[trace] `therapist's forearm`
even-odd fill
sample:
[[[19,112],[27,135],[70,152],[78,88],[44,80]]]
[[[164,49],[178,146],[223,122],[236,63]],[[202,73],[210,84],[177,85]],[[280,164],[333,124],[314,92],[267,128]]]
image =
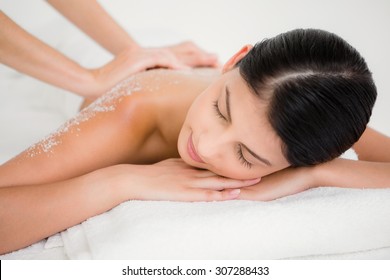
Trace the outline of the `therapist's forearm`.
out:
[[[54,49],[33,36],[20,27],[2,12],[0,10],[0,62],[13,68],[23,73],[53,85],[78,94],[84,95],[88,95],[89,87],[93,87],[95,81],[93,74],[75,62],[69,59]]]
[[[139,48],[138,44],[130,36],[100,5],[96,0],[81,0],[83,1],[75,0],[46,0],[50,4],[64,16],[90,37],[114,55],[116,55],[125,49],[130,48]]]

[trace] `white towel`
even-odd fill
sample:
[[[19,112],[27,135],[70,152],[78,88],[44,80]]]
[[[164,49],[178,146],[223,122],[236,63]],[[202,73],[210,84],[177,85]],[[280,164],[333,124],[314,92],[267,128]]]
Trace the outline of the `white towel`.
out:
[[[314,256],[341,254],[349,254],[390,247],[390,189],[348,189],[329,187],[320,187],[298,194],[269,202],[238,201],[187,203],[180,202],[130,201],[122,204],[108,212],[90,219],[62,233],[65,247],[70,258],[116,259],[269,259],[298,258]]]

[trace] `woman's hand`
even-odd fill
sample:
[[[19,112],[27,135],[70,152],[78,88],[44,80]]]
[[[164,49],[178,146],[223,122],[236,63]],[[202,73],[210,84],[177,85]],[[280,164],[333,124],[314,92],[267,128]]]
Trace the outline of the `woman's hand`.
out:
[[[236,199],[240,192],[240,188],[249,186],[258,183],[260,179],[246,180],[237,180],[225,178],[217,175],[209,171],[196,169],[186,164],[180,159],[169,159],[153,165],[122,165],[116,166],[116,172],[119,172],[119,184],[129,199],[144,200],[189,201],[215,201]]]
[[[262,178],[262,181],[252,186],[242,188],[238,199],[248,200],[270,201],[282,197],[295,194],[306,190],[315,186],[314,167],[304,167],[294,168],[290,167],[266,176]]]

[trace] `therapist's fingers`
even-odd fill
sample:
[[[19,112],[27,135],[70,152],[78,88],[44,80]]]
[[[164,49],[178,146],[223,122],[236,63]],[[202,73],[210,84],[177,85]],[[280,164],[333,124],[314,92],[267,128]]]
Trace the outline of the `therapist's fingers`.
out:
[[[189,66],[194,67],[200,66],[215,67],[219,67],[220,65],[217,55],[207,52],[202,49],[191,41],[187,41],[170,47],[167,47],[176,55],[179,60]]]
[[[176,55],[181,62],[189,66],[194,67],[219,67],[219,63],[218,58],[217,56],[213,54],[201,53],[195,52],[197,53],[180,53],[176,54]]]
[[[159,49],[155,48],[157,49],[146,49],[144,50],[145,54],[145,58],[144,59],[139,61],[144,65],[140,68],[144,68],[144,70],[154,68],[168,68],[178,70],[185,70],[189,68],[188,66],[179,59],[171,52],[169,50],[163,49]]]
[[[197,66],[218,67],[220,66],[218,59],[218,58],[215,54],[199,53],[201,54],[195,53],[197,54],[183,54],[181,60],[188,65],[195,67]]]

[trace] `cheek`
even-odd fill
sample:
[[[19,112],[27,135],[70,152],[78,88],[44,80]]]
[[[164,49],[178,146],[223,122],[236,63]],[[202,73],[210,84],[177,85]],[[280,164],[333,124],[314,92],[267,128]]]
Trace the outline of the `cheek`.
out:
[[[243,166],[232,156],[228,157],[223,157],[214,162],[210,170],[211,171],[221,176],[222,176],[234,179],[239,179],[243,180],[256,178],[262,176],[260,175],[259,174],[259,170],[253,169],[249,169]]]
[[[177,142],[177,146],[178,152],[181,158],[183,158],[184,154],[186,141],[185,140],[188,133],[185,131],[187,131],[183,125],[179,134]]]
[[[249,169],[250,168],[245,167],[238,161],[234,157],[233,159],[229,158],[225,158],[216,164],[209,170],[219,175],[230,178],[235,179],[245,180],[264,177],[278,171],[279,171],[289,166],[283,166],[272,168],[264,166],[253,166]]]
[[[184,124],[188,129],[193,131],[197,136],[205,131],[213,130],[215,129],[216,121],[218,121],[217,117],[213,109],[213,102],[206,97],[208,96],[201,96],[193,103],[189,110]]]

